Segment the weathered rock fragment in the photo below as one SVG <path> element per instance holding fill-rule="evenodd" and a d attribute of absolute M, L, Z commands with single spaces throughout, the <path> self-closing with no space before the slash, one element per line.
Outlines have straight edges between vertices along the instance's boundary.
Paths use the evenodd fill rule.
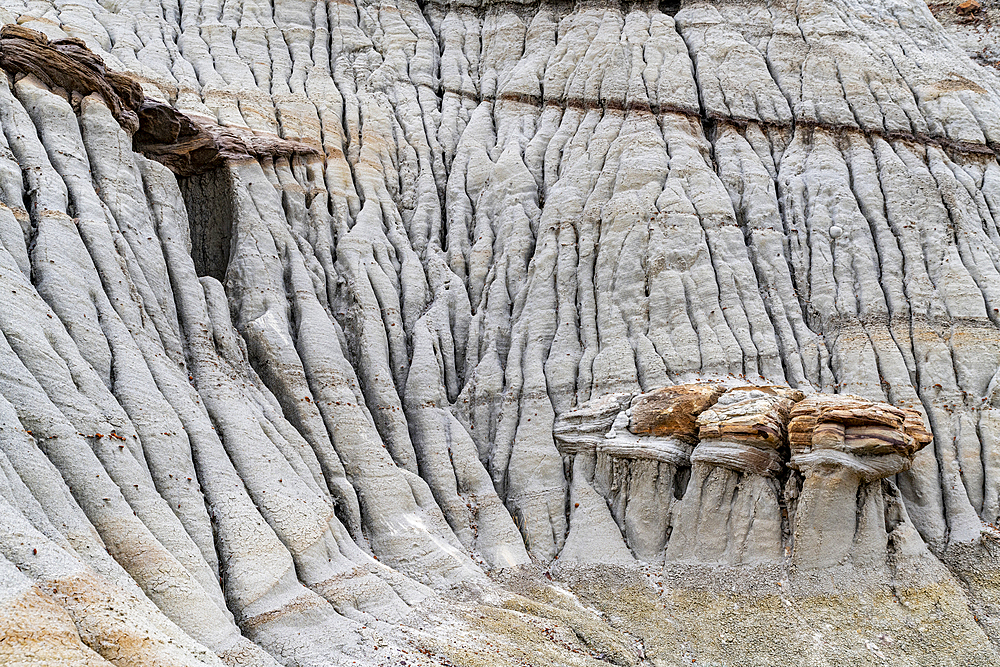
<path fill-rule="evenodd" d="M 622 529 L 629 547 L 638 558 L 655 563 L 661 561 L 669 532 L 670 508 L 684 492 L 689 470 L 691 453 L 697 441 L 697 419 L 699 414 L 710 407 L 723 391 L 720 385 L 705 383 L 669 386 L 636 396 L 631 403 L 629 414 L 621 413 L 596 449 L 595 489 L 608 500 L 615 520 Z"/>
<path fill-rule="evenodd" d="M 924 426 L 922 415 L 917 411 L 850 396 L 816 394 L 798 403 L 792 411 L 788 428 L 791 453 L 790 466 L 802 472 L 804 481 L 794 514 L 792 565 L 802 569 L 816 569 L 850 563 L 860 567 L 885 562 L 886 541 L 885 506 L 881 480 L 908 469 L 916 452 L 931 443 L 932 437 Z"/>
<path fill-rule="evenodd" d="M 763 386 L 730 388 L 713 406 L 698 416 L 699 442 L 692 454 L 691 478 L 683 499 L 673 507 L 673 528 L 666 555 L 668 560 L 736 565 L 779 561 L 784 555 L 783 524 L 781 501 L 782 489 L 778 477 L 783 471 L 787 455 L 786 429 L 793 405 L 804 397 L 800 391 L 785 387 Z"/>
<path fill-rule="evenodd" d="M 77 92 L 85 96 L 95 92 L 100 94 L 116 119 L 130 134 L 138 130 L 139 120 L 136 113 L 143 99 L 143 92 L 140 84 L 128 75 L 107 70 L 102 59 L 88 49 L 84 40 L 77 38 L 51 40 L 42 33 L 19 25 L 7 24 L 0 28 L 0 67 L 10 72 L 33 75 L 50 87 L 59 87 L 68 92 Z"/>
<path fill-rule="evenodd" d="M 250 159 L 273 159 L 295 155 L 312 155 L 318 152 L 315 147 L 299 142 L 284 140 L 274 136 L 262 135 L 240 128 L 223 127 L 210 119 L 182 113 L 163 103 L 146 98 L 138 108 L 139 129 L 133 136 L 133 144 L 136 151 L 167 166 L 178 176 L 187 177 L 222 168 L 229 162 Z"/>
<path fill-rule="evenodd" d="M 631 416 L 628 429 L 632 434 L 662 437 L 672 437 L 689 444 L 697 444 L 699 437 L 699 415 L 717 402 L 724 392 L 723 386 L 707 383 L 698 383 L 663 387 L 636 397 L 631 403 Z"/>
<path fill-rule="evenodd" d="M 738 472 L 775 477 L 783 467 L 783 450 L 786 444 L 787 428 L 793 406 L 804 398 L 803 392 L 785 387 L 762 386 L 730 389 L 709 409 L 698 416 L 698 433 L 699 443 L 692 455 L 692 462 L 725 467 Z"/>

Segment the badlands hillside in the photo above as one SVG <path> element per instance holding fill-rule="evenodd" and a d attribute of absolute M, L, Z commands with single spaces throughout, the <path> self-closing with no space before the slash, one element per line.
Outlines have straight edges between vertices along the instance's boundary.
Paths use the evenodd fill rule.
<path fill-rule="evenodd" d="M 625 666 L 724 665 L 997 665 L 1000 660 L 1000 403 L 1000 42 L 994 0 L 628 0 L 0 0 L 0 664 L 22 667 Z"/>

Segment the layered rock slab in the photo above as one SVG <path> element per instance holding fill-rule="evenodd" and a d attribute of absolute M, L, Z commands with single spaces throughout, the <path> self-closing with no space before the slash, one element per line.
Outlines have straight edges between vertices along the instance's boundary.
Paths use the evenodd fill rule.
<path fill-rule="evenodd" d="M 931 437 L 919 412 L 855 398 L 816 395 L 803 400 L 794 407 L 788 429 L 792 456 L 789 465 L 802 472 L 804 480 L 795 511 L 792 563 L 799 568 L 820 569 L 844 563 L 848 558 L 859 566 L 884 563 L 887 537 L 884 517 L 888 515 L 882 481 L 909 468 L 917 451 L 931 443 Z"/>
<path fill-rule="evenodd" d="M 766 564 L 818 571 L 831 565 L 886 566 L 890 561 L 888 533 L 898 531 L 897 539 L 913 540 L 914 528 L 900 504 L 898 488 L 884 480 L 908 469 L 916 453 L 932 441 L 920 412 L 847 395 L 812 394 L 781 386 L 732 386 L 703 383 L 671 386 L 633 397 L 617 393 L 593 400 L 561 417 L 554 430 L 562 452 L 572 460 L 574 513 L 580 511 L 593 535 L 603 535 L 602 544 L 619 545 L 598 499 L 603 497 L 625 543 L 636 557 L 644 561 L 737 566 Z M 584 536 L 574 533 L 567 557 L 581 561 Z M 616 561 L 620 548 L 604 555 Z"/>
<path fill-rule="evenodd" d="M 781 387 L 735 387 L 723 394 L 713 406 L 698 416 L 698 444 L 693 451 L 691 477 L 683 499 L 675 508 L 674 528 L 666 556 L 671 561 L 717 562 L 735 565 L 782 561 L 786 546 L 783 532 L 787 530 L 787 516 L 783 516 L 782 481 L 787 447 L 786 431 L 791 409 L 804 396 L 800 391 Z"/>

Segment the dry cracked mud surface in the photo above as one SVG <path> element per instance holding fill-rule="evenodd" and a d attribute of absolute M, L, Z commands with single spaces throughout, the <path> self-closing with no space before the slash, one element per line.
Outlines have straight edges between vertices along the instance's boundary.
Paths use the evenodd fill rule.
<path fill-rule="evenodd" d="M 0 0 L 0 664 L 33 667 L 424 665 L 995 665 L 1000 659 L 1000 288 L 1000 38 L 991 25 L 1000 5 L 912 0 L 447 1 L 433 0 Z"/>

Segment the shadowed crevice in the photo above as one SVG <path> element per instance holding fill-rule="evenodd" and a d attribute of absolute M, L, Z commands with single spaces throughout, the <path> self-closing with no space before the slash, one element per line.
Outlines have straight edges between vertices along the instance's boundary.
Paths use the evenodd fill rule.
<path fill-rule="evenodd" d="M 192 245 L 191 253 L 198 277 L 210 276 L 223 283 L 229 263 L 234 214 L 233 205 L 233 183 L 228 167 L 221 167 L 204 173 L 178 178 L 188 216 Z"/>

